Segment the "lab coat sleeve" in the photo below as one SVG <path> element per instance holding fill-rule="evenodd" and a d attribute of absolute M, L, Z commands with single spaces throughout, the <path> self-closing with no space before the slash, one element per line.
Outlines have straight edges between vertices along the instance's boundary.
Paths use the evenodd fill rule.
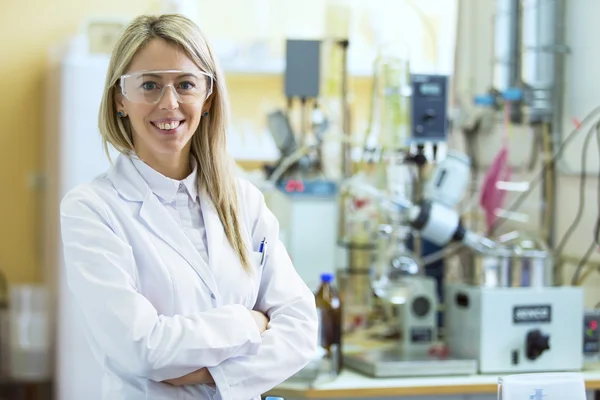
<path fill-rule="evenodd" d="M 157 381 L 180 377 L 200 368 L 214 366 L 229 358 L 247 354 L 256 354 L 262 340 L 259 329 L 248 309 L 241 305 L 229 305 L 192 315 L 167 317 L 158 314 L 154 306 L 138 291 L 136 280 L 137 272 L 131 246 L 113 230 L 107 208 L 91 191 L 75 190 L 67 195 L 61 203 L 61 227 L 67 280 L 75 302 L 82 312 L 83 320 L 92 343 L 113 363 L 133 374 Z"/>
<path fill-rule="evenodd" d="M 269 244 L 266 262 L 263 268 L 259 292 L 255 309 L 266 313 L 270 319 L 268 330 L 263 333 L 263 341 L 257 354 L 232 358 L 216 366 L 209 369 L 222 400 L 247 400 L 266 392 L 287 379 L 303 368 L 314 358 L 317 348 L 317 316 L 314 296 L 296 272 L 285 248 L 279 238 L 279 227 L 277 219 L 267 207 L 262 194 L 252 186 L 252 194 L 246 196 L 255 196 L 260 198 L 259 206 L 255 216 L 256 222 L 253 232 L 253 239 L 255 243 L 266 236 Z"/>

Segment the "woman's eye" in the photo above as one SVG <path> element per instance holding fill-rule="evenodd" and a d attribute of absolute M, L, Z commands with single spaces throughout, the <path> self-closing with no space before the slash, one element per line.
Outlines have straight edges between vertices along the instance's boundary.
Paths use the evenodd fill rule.
<path fill-rule="evenodd" d="M 194 88 L 196 86 L 191 82 L 183 82 L 179 85 L 181 89 L 186 90 L 190 90 Z"/>
<path fill-rule="evenodd" d="M 152 82 L 145 82 L 142 84 L 142 88 L 145 90 L 152 90 L 156 89 L 157 86 L 156 83 Z"/>

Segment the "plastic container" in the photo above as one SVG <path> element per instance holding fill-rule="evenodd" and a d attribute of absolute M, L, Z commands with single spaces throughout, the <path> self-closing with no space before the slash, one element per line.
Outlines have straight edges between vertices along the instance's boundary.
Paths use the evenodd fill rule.
<path fill-rule="evenodd" d="M 45 381 L 51 378 L 51 342 L 49 312 L 49 294 L 46 287 L 39 285 L 17 285 L 10 288 L 10 299 L 8 315 L 9 330 L 8 353 L 8 375 L 16 379 L 31 381 Z"/>

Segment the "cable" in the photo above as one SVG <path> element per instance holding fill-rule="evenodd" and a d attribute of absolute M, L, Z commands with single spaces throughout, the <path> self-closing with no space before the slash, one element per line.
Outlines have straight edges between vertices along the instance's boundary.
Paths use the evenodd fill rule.
<path fill-rule="evenodd" d="M 592 243 L 588 248 L 582 259 L 580 261 L 573 276 L 571 281 L 571 285 L 578 286 L 582 284 L 585 279 L 589 276 L 589 273 L 585 273 L 580 279 L 581 272 L 589 260 L 596 246 L 595 242 Z M 589 270 L 592 271 L 594 270 Z"/>
<path fill-rule="evenodd" d="M 586 135 L 582 149 L 581 156 L 581 169 L 580 174 L 579 197 L 579 201 L 577 211 L 574 219 L 557 246 L 555 252 L 558 260 L 567 242 L 574 232 L 579 224 L 585 208 L 585 186 L 587 174 L 587 160 L 589 147 L 589 143 L 592 137 L 592 133 L 595 127 L 591 127 Z"/>
<path fill-rule="evenodd" d="M 600 238 L 599 240 L 600 232 L 600 168 L 597 178 L 597 203 L 598 207 L 597 216 L 594 229 L 594 234 L 593 236 L 596 246 L 600 247 Z M 597 136 L 598 150 L 600 154 L 600 124 L 596 126 L 598 135 Z"/>
<path fill-rule="evenodd" d="M 581 285 L 587 278 L 593 270 L 586 271 L 580 279 L 581 272 L 589 260 L 594 250 L 594 249 L 598 247 L 598 237 L 597 233 L 600 226 L 600 168 L 598 172 L 597 191 L 597 200 L 599 209 L 597 215 L 594 231 L 594 239 L 592 243 L 579 263 L 576 269 L 572 278 L 572 285 Z M 595 124 L 596 132 L 597 146 L 600 155 L 600 123 Z"/>
<path fill-rule="evenodd" d="M 545 196 L 543 197 L 545 200 L 545 204 L 543 204 L 544 209 L 543 232 L 547 243 L 550 243 L 551 235 L 553 229 L 551 221 L 553 217 L 552 213 L 556 199 L 553 193 L 553 176 L 555 176 L 555 166 L 550 163 L 545 162 L 543 169 L 545 173 L 544 181 L 545 185 Z M 551 134 L 548 128 L 548 124 L 544 123 L 541 130 L 542 138 L 542 147 L 545 157 L 549 157 L 552 153 L 552 141 Z M 583 187 L 582 190 L 582 195 L 583 193 Z"/>
<path fill-rule="evenodd" d="M 569 133 L 564 141 L 563 141 L 550 161 L 553 162 L 560 158 L 567 145 L 577 137 L 576 133 L 580 131 L 582 126 L 590 122 L 592 119 L 597 117 L 600 113 L 600 106 L 592 110 L 581 122 L 580 126 L 576 128 Z M 542 181 L 541 176 L 544 170 L 541 170 L 535 178 L 530 181 L 530 189 L 526 192 L 521 193 L 513 203 L 506 209 L 510 212 L 513 212 L 517 210 L 536 186 Z M 505 219 L 497 219 L 490 229 L 490 236 L 494 234 L 499 227 L 507 220 Z M 598 230 L 600 234 L 600 226 Z"/>

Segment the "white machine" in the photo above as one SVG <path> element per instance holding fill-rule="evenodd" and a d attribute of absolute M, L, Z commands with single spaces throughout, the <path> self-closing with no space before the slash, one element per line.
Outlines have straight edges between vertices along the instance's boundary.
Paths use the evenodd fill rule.
<path fill-rule="evenodd" d="M 463 285 L 449 285 L 446 289 L 445 309 L 446 335 L 447 344 L 453 354 L 460 357 L 468 357 L 476 359 L 480 373 L 494 373 L 568 371 L 579 371 L 583 366 L 583 291 L 577 287 L 543 287 L 539 288 L 525 287 L 486 287 Z"/>
<path fill-rule="evenodd" d="M 422 276 L 411 276 L 403 278 L 406 287 L 405 304 L 395 305 L 398 313 L 398 322 L 401 333 L 400 349 L 405 353 L 416 354 L 427 354 L 433 344 L 437 343 L 437 314 L 438 304 L 436 286 L 436 282 L 433 278 Z"/>
<path fill-rule="evenodd" d="M 270 209 L 278 219 L 280 226 L 280 238 L 285 245 L 288 252 L 298 273 L 313 292 L 317 290 L 321 273 L 334 273 L 336 268 L 336 246 L 337 223 L 336 219 L 331 217 L 337 215 L 338 204 L 337 195 L 330 191 L 318 192 L 312 191 L 311 183 L 297 182 L 297 184 L 282 188 L 276 188 L 265 194 L 267 203 Z"/>

